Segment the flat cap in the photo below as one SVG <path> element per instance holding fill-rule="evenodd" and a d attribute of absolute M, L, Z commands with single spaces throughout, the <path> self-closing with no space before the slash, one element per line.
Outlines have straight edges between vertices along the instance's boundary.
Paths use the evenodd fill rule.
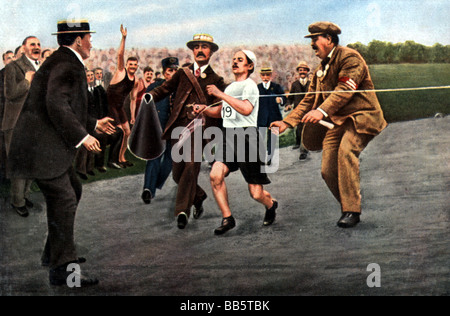
<path fill-rule="evenodd" d="M 309 25 L 308 30 L 311 34 L 305 36 L 305 38 L 308 38 L 324 34 L 335 35 L 341 34 L 341 30 L 339 26 L 331 22 L 323 21 L 319 22 L 316 22 Z"/>

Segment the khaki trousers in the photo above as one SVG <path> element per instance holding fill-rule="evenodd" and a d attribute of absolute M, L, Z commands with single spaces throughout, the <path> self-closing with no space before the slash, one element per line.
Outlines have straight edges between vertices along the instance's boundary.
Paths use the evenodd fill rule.
<path fill-rule="evenodd" d="M 353 121 L 349 119 L 342 125 L 328 131 L 323 142 L 322 167 L 322 176 L 331 192 L 340 203 L 342 212 L 350 212 L 361 213 L 360 177 L 359 156 L 364 149 L 374 137 L 373 135 L 364 134 L 360 134 L 356 132 Z"/>

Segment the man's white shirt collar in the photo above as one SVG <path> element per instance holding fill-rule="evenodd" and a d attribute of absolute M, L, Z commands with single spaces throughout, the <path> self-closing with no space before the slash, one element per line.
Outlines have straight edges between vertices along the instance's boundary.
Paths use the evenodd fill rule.
<path fill-rule="evenodd" d="M 80 54 L 70 47 L 68 46 L 63 46 L 66 47 L 72 51 L 77 57 L 83 65 L 83 66 L 85 65 L 82 57 Z"/>
<path fill-rule="evenodd" d="M 32 64 L 36 71 L 39 69 L 40 65 L 39 60 L 37 66 L 36 64 L 36 60 L 34 60 L 25 55 L 25 56 L 30 62 Z"/>
<path fill-rule="evenodd" d="M 209 65 L 210 64 L 204 65 L 205 66 L 199 67 L 199 66 L 195 61 L 194 64 L 194 73 L 200 68 L 200 71 L 202 74 L 205 70 Z"/>

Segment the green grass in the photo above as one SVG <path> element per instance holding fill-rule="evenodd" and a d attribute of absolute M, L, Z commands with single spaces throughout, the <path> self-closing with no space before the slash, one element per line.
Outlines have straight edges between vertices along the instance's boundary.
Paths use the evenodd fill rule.
<path fill-rule="evenodd" d="M 438 112 L 442 113 L 446 115 L 450 114 L 450 89 L 441 89 L 437 90 L 427 90 L 396 92 L 379 92 L 377 95 L 385 115 L 386 121 L 393 122 L 411 120 L 432 117 Z M 399 64 L 397 65 L 373 65 L 369 67 L 372 78 L 376 89 L 385 89 L 402 88 L 421 87 L 446 86 L 450 85 L 450 64 Z"/>

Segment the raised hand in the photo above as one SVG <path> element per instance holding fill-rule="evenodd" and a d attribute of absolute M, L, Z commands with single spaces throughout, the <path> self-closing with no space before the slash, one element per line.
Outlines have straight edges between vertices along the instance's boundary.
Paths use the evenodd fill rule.
<path fill-rule="evenodd" d="M 125 28 L 124 29 L 123 24 L 121 24 L 120 29 L 122 36 L 125 37 L 127 36 L 127 28 Z"/>

